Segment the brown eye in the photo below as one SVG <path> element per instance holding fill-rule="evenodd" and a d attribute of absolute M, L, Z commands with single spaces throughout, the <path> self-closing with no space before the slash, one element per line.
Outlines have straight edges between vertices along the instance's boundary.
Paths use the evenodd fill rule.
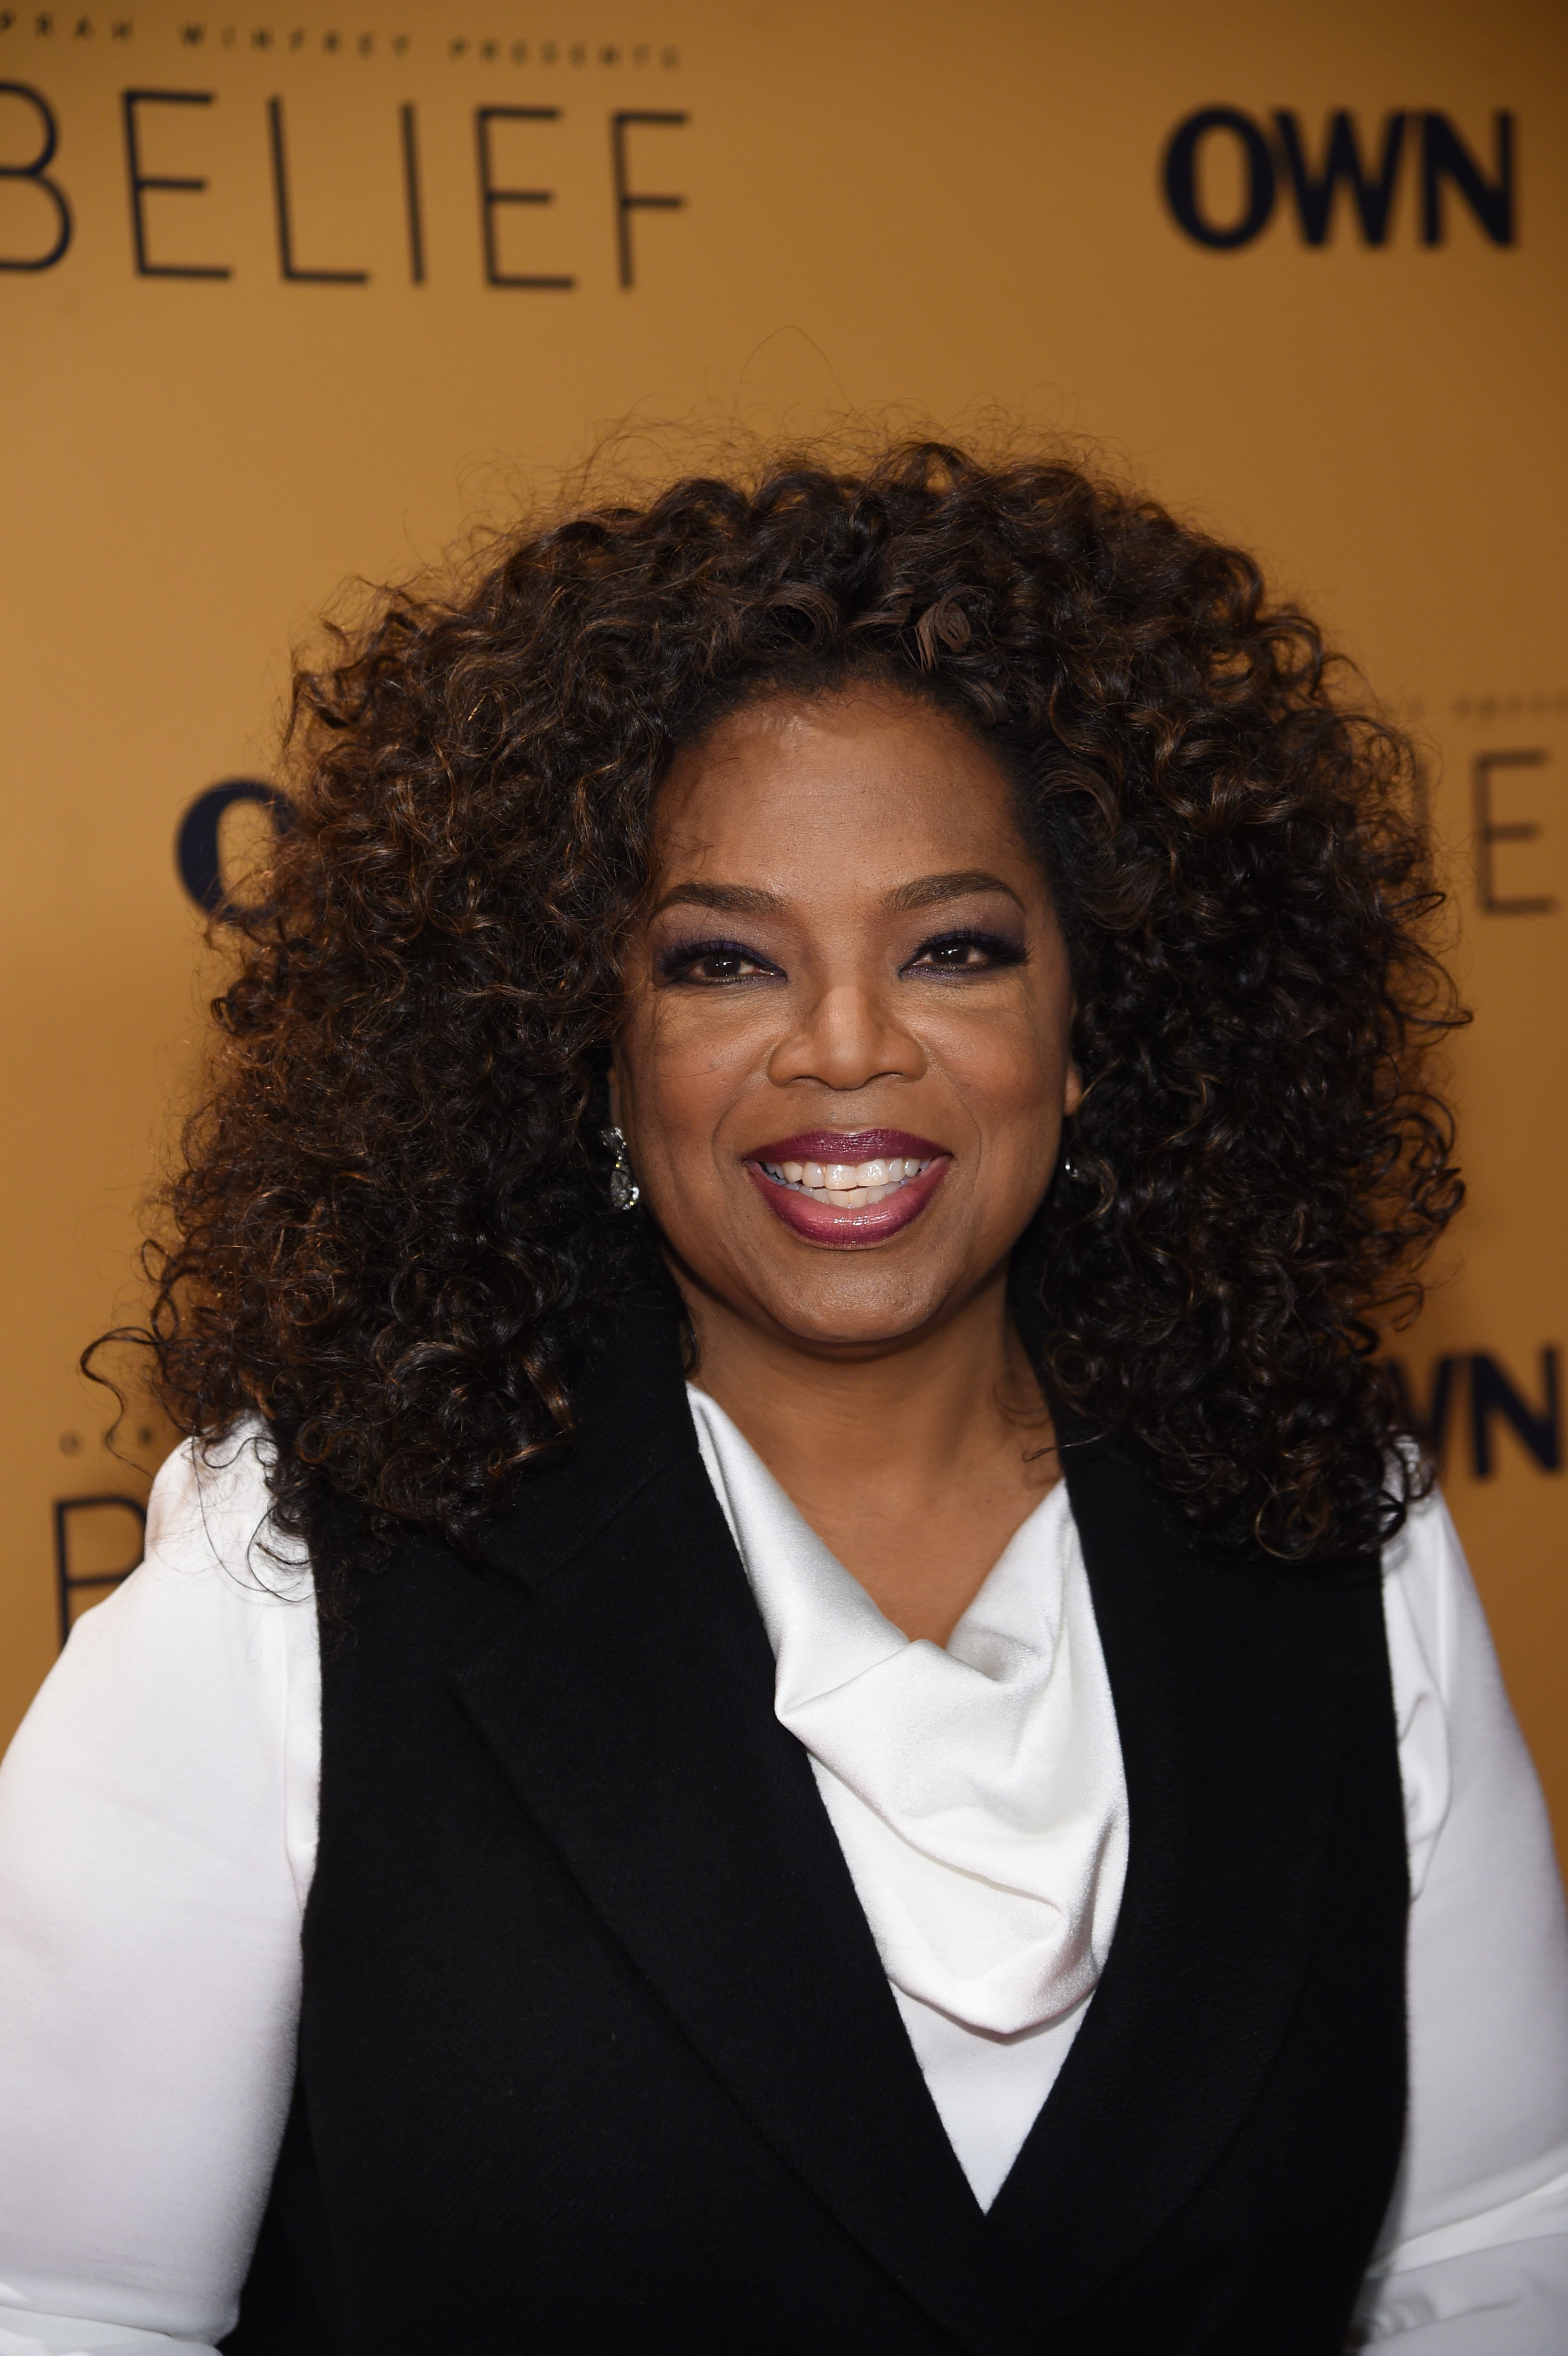
<path fill-rule="evenodd" d="M 768 978 L 777 969 L 741 945 L 723 942 L 681 944 L 667 951 L 659 959 L 660 977 L 667 982 L 720 986 Z"/>
<path fill-rule="evenodd" d="M 970 931 L 941 937 L 924 944 L 904 969 L 953 973 L 987 971 L 1022 963 L 1026 953 L 1020 945 L 993 935 Z"/>

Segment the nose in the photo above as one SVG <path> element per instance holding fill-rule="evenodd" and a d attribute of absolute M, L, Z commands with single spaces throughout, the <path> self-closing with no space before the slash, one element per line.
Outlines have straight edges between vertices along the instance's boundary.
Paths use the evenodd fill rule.
<path fill-rule="evenodd" d="M 776 1086 L 809 1079 L 840 1093 L 861 1089 L 881 1076 L 921 1077 L 926 1069 L 925 1051 L 900 1020 L 884 993 L 860 980 L 843 980 L 821 989 L 796 1026 L 774 1048 L 767 1063 L 768 1076 Z"/>

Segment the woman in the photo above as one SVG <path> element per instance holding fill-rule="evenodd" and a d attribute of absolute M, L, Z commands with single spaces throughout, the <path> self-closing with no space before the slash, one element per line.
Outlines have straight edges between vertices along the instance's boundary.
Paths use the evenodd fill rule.
<path fill-rule="evenodd" d="M 1398 737 L 1338 705 L 1312 626 L 1266 605 L 1251 561 L 1072 466 L 904 447 L 858 475 L 784 466 L 753 487 L 704 480 L 519 535 L 460 594 L 389 597 L 335 665 L 300 679 L 297 815 L 221 1022 L 212 1102 L 189 1136 L 151 1334 L 165 1396 L 194 1438 L 159 1477 L 144 1569 L 79 1629 L 13 1750 L 0 1816 L 0 2271 L 25 2348 L 133 2346 L 147 2332 L 248 2351 L 513 2349 L 1336 2356 L 1353 2331 L 1424 2356 L 1546 2356 L 1568 2332 L 1568 2057 L 1563 1910 L 1543 1814 L 1454 1536 L 1371 1353 L 1458 1197 L 1421 1055 L 1453 1018 L 1421 937 L 1430 901 Z"/>

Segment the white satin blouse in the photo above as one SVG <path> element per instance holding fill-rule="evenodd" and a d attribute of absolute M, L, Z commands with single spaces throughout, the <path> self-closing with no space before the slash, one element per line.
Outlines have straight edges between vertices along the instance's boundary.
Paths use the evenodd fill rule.
<path fill-rule="evenodd" d="M 0 2356 L 106 2355 L 163 2346 L 203 2356 L 231 2325 L 267 2194 L 292 2085 L 300 1987 L 299 1923 L 313 1871 L 320 1737 L 319 1665 L 308 1563 L 265 1550 L 267 1496 L 254 1434 L 208 1466 L 182 1449 L 155 1484 L 144 1566 L 77 1627 L 0 1769 Z M 1066 1489 L 1054 1489 L 1008 1547 L 945 1649 L 905 1640 L 833 1558 L 713 1401 L 690 1394 L 700 1447 L 776 1654 L 776 1712 L 805 1746 L 938 2111 L 979 2201 L 994 2198 L 1083 2019 L 1115 1930 L 1126 1855 L 1126 1804 L 1114 1712 Z M 1368 2344 L 1396 2343 L 1399 2356 L 1562 2356 L 1568 2344 L 1568 1933 L 1544 1810 L 1450 1520 L 1434 1501 L 1386 1552 L 1384 1590 L 1413 1877 L 1410 1952 L 1411 2108 L 1401 2181 L 1358 2317 Z"/>

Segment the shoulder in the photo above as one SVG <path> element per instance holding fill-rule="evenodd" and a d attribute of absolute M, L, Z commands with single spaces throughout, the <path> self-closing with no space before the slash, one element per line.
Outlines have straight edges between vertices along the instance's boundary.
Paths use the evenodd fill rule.
<path fill-rule="evenodd" d="M 226 1713 L 253 1719 L 272 1690 L 312 1676 L 318 1650 L 313 1582 L 305 1550 L 274 1528 L 266 1478 L 271 1442 L 259 1421 L 237 1426 L 218 1441 L 188 1441 L 168 1459 L 155 1479 L 149 1505 L 144 1560 L 106 1599 L 80 1617 L 16 1740 L 22 1759 L 54 1734 L 56 1753 L 91 1732 L 94 1753 L 112 1739 L 130 1741 L 137 1723 L 160 1727 L 155 1742 L 172 1749 L 199 1726 L 214 1740 L 221 1735 Z"/>
<path fill-rule="evenodd" d="M 212 1859 L 245 1849 L 244 1826 L 264 1826 L 269 1856 L 304 1890 L 314 1844 L 314 1794 L 319 1749 L 319 1640 L 309 1566 L 303 1550 L 273 1528 L 266 1477 L 269 1442 L 261 1425 L 238 1427 L 218 1442 L 185 1444 L 161 1469 L 150 1500 L 144 1559 L 107 1600 L 81 1616 L 18 1730 L 0 1777 L 0 1855 L 28 1858 L 45 1874 L 129 1850 L 176 1876 L 175 1860 L 187 1851 Z"/>
<path fill-rule="evenodd" d="M 1385 1547 L 1382 1565 L 1384 1611 L 1397 1696 L 1403 1679 L 1432 1691 L 1449 1716 L 1509 1717 L 1507 1701 L 1484 1607 L 1457 1530 L 1441 1492 L 1435 1491 L 1413 1506 L 1403 1527 Z"/>
<path fill-rule="evenodd" d="M 1384 1550 L 1383 1603 L 1407 1815 L 1413 1893 L 1420 1896 L 1435 1866 L 1439 1880 L 1450 1879 L 1463 1858 L 1467 1878 L 1501 1868 L 1506 1857 L 1531 1851 L 1527 1878 L 1554 1883 L 1550 1836 L 1537 1778 L 1508 1697 L 1484 1608 L 1452 1517 L 1436 1493 L 1414 1506 L 1404 1527 Z"/>
<path fill-rule="evenodd" d="M 1385 1615 L 1389 1625 L 1392 1655 L 1413 1640 L 1424 1658 L 1425 1668 L 1440 1691 L 1446 1691 L 1453 1676 L 1457 1613 L 1465 1604 L 1480 1616 L 1480 1608 L 1459 1537 L 1442 1494 L 1435 1489 L 1412 1505 L 1403 1526 L 1383 1549 L 1382 1569 Z"/>
<path fill-rule="evenodd" d="M 219 1580 L 234 1585 L 246 1596 L 297 1600 L 313 1585 L 308 1556 L 303 1546 L 276 1528 L 268 1478 L 276 1450 L 261 1419 L 246 1419 L 214 1440 L 188 1440 L 167 1459 L 155 1478 L 149 1500 L 144 1559 L 133 1580 L 148 1570 L 155 1578 Z"/>

